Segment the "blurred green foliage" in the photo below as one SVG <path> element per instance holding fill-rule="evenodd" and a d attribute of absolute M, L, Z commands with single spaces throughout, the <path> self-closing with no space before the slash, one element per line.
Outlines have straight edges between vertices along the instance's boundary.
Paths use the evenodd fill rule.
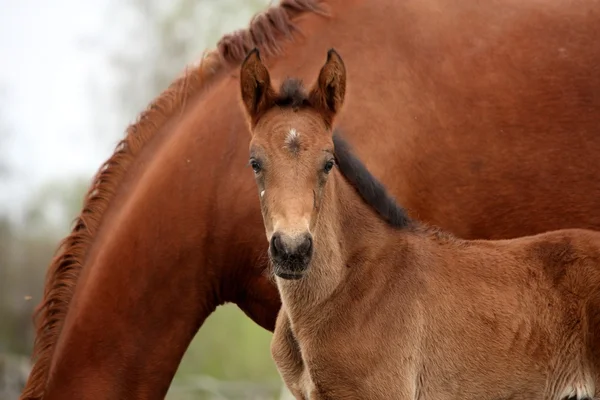
<path fill-rule="evenodd" d="M 223 35 L 238 29 L 247 27 L 253 15 L 267 7 L 273 1 L 265 0 L 176 0 L 169 2 L 162 0 L 113 0 L 116 7 L 121 7 L 123 15 L 136 16 L 127 25 L 127 45 L 115 50 L 108 56 L 117 84 L 112 100 L 117 106 L 113 111 L 119 110 L 121 129 L 130 121 L 156 96 L 165 89 L 184 69 L 187 65 L 197 62 L 205 50 L 212 50 Z M 116 27 L 124 23 L 117 18 L 110 17 Z"/>
<path fill-rule="evenodd" d="M 278 380 L 279 376 L 270 357 L 269 349 L 271 337 L 271 333 L 259 327 L 234 305 L 226 305 L 218 308 L 216 312 L 211 315 L 197 335 L 185 356 L 179 370 L 180 374 L 194 373 L 200 370 L 205 371 L 216 378 L 226 380 L 235 380 L 242 379 L 254 381 L 269 380 Z"/>
<path fill-rule="evenodd" d="M 270 392 L 269 388 L 276 387 L 278 392 L 281 382 L 278 373 L 271 358 L 269 349 L 271 337 L 271 333 L 261 328 L 249 319 L 237 306 L 229 304 L 218 308 L 207 320 L 192 342 L 185 355 L 174 379 L 173 385 L 175 388 L 180 386 L 185 387 L 193 383 L 198 375 L 207 375 L 221 381 L 230 382 L 252 382 L 265 385 L 265 391 Z M 172 390 L 168 400 L 182 400 L 180 391 Z"/>
<path fill-rule="evenodd" d="M 83 196 L 88 186 L 87 180 L 74 178 L 63 182 L 51 182 L 43 186 L 33 195 L 25 206 L 23 218 L 16 222 L 7 215 L 0 216 L 0 322 L 0 353 L 7 352 L 22 354 L 30 354 L 34 337 L 32 321 L 32 314 L 35 306 L 39 303 L 43 291 L 46 269 L 62 237 L 68 233 L 69 224 L 81 207 Z"/>

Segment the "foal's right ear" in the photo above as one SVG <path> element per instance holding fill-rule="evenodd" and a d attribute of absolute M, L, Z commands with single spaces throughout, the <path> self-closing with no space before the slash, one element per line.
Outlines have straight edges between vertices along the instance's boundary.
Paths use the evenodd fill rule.
<path fill-rule="evenodd" d="M 271 85 L 269 72 L 262 62 L 260 58 L 259 50 L 255 47 L 247 56 L 243 62 L 241 68 L 240 81 L 242 98 L 251 127 L 254 127 L 262 115 L 270 108 L 274 105 L 274 101 L 276 94 Z"/>

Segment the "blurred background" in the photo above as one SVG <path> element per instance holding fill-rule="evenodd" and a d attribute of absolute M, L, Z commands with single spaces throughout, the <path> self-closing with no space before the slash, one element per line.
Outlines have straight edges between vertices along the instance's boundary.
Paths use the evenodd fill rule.
<path fill-rule="evenodd" d="M 73 220 L 80 210 L 83 196 L 95 172 L 110 155 L 130 122 L 189 64 L 198 60 L 205 49 L 212 49 L 223 34 L 247 26 L 253 14 L 277 1 L 259 0 L 0 0 L 0 385 L 0 400 L 17 399 L 27 377 L 34 335 L 31 314 L 40 300 L 47 266 L 59 242 L 69 231 Z M 270 356 L 269 345 L 271 334 L 254 324 L 234 306 L 222 306 L 208 319 L 185 355 L 167 397 L 171 400 L 204 399 L 289 399 Z"/>

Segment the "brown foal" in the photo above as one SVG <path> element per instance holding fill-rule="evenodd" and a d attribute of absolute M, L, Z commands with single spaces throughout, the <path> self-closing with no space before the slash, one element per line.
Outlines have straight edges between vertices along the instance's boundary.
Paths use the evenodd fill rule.
<path fill-rule="evenodd" d="M 599 366 L 600 338 L 600 233 L 588 230 L 564 230 L 509 240 L 463 240 L 411 220 L 333 130 L 334 119 L 343 104 L 346 85 L 345 67 L 339 55 L 331 49 L 312 89 L 307 93 L 299 80 L 287 79 L 277 92 L 271 85 L 269 73 L 256 50 L 252 50 L 244 62 L 240 74 L 242 98 L 251 129 L 250 164 L 255 174 L 274 276 L 283 301 L 272 344 L 272 354 L 283 379 L 297 399 L 590 399 L 600 394 Z"/>

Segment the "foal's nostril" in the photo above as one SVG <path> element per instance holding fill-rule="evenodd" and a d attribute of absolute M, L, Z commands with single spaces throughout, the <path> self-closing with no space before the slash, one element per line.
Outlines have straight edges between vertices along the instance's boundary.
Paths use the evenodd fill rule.
<path fill-rule="evenodd" d="M 278 256 L 284 253 L 285 251 L 282 240 L 282 236 L 281 233 L 277 232 L 272 235 L 271 242 L 271 251 L 274 256 Z"/>
<path fill-rule="evenodd" d="M 279 232 L 273 234 L 270 243 L 270 249 L 271 255 L 277 259 L 290 261 L 295 260 L 295 261 L 306 260 L 311 256 L 312 252 L 313 243 L 311 235 L 308 233 L 294 237 L 287 236 Z"/>
<path fill-rule="evenodd" d="M 306 234 L 303 238 L 302 242 L 298 245 L 297 252 L 299 255 L 306 256 L 311 254 L 313 242 L 310 234 Z"/>

